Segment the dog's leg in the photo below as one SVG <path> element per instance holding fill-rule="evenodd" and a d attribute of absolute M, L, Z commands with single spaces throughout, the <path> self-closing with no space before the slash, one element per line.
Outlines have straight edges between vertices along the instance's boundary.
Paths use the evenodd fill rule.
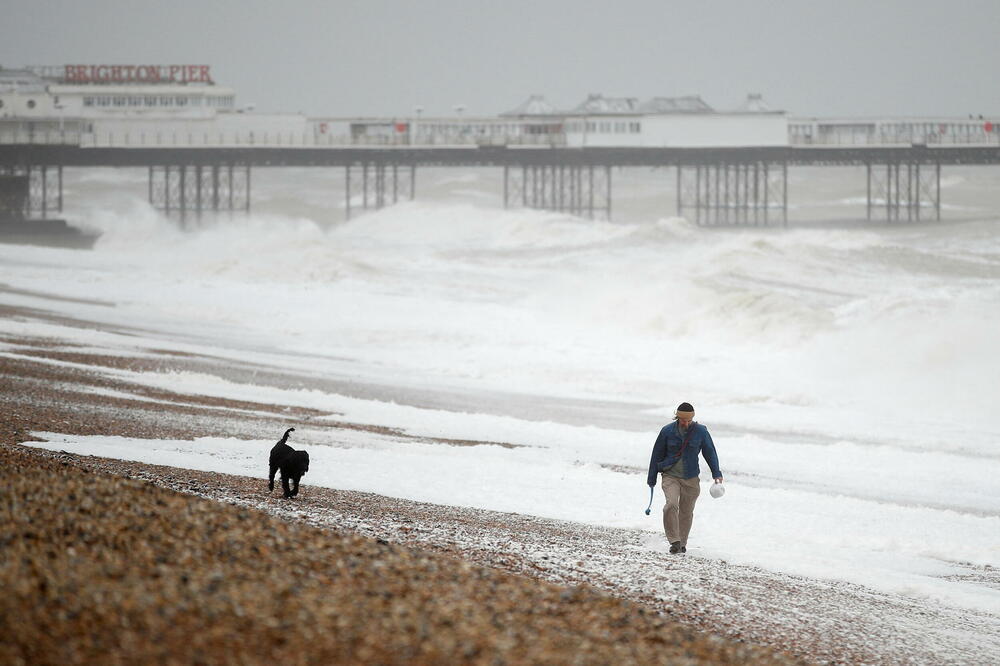
<path fill-rule="evenodd" d="M 291 498 L 292 494 L 289 485 L 289 477 L 282 473 L 281 480 L 284 493 L 284 498 Z"/>
<path fill-rule="evenodd" d="M 294 486 L 292 493 L 292 497 L 297 496 L 299 489 L 299 485 L 300 477 L 297 476 L 293 478 Z"/>
<path fill-rule="evenodd" d="M 269 481 L 268 486 L 269 492 L 274 490 L 274 481 L 275 475 L 278 469 L 278 465 L 270 465 L 269 474 Z"/>

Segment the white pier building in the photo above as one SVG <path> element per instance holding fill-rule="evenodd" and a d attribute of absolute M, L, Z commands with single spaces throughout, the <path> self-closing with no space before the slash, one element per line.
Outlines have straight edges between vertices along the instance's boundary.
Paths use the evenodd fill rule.
<path fill-rule="evenodd" d="M 215 83 L 208 65 L 73 65 L 0 69 L 0 143 L 60 143 L 94 147 L 390 147 L 453 147 L 502 146 L 515 147 L 684 148 L 800 146 L 1000 145 L 1000 118 L 791 118 L 783 111 L 771 110 L 759 95 L 749 95 L 745 103 L 736 110 L 716 110 L 698 96 L 658 97 L 646 100 L 593 94 L 571 109 L 559 110 L 536 94 L 511 111 L 494 116 L 423 117 L 421 113 L 389 118 L 307 117 L 299 113 L 265 114 L 237 107 L 235 90 Z"/>
<path fill-rule="evenodd" d="M 1000 117 L 935 118 L 790 118 L 786 112 L 769 108 L 760 95 L 750 95 L 739 109 L 717 110 L 698 96 L 640 98 L 591 95 L 572 108 L 559 110 L 538 95 L 497 116 L 466 116 L 459 107 L 453 117 L 425 117 L 420 111 L 396 117 L 368 118 L 308 117 L 300 113 L 257 113 L 237 105 L 234 91 L 215 82 L 208 65 L 72 65 L 0 70 L 0 174 L 18 191 L 13 207 L 42 215 L 62 209 L 62 169 L 65 164 L 148 165 L 150 203 L 168 214 L 250 209 L 251 166 L 332 165 L 345 167 L 345 206 L 348 218 L 359 199 L 362 209 L 377 208 L 414 195 L 417 164 L 492 165 L 504 169 L 504 206 L 551 209 L 581 215 L 611 217 L 612 168 L 623 166 L 675 166 L 677 215 L 692 213 L 696 224 L 765 224 L 788 217 L 788 164 L 846 164 L 863 166 L 867 174 L 867 219 L 884 212 L 886 220 L 917 220 L 928 213 L 940 218 L 940 172 L 942 163 L 1000 163 Z"/>

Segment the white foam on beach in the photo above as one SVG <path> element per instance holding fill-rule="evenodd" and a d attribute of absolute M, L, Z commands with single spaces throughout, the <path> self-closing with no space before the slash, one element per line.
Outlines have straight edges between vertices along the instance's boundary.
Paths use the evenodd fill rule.
<path fill-rule="evenodd" d="M 462 447 L 344 430 L 328 442 L 306 426 L 295 433 L 316 461 L 306 483 L 656 532 L 659 519 L 641 515 L 648 499 L 644 472 L 655 433 L 679 401 L 690 400 L 715 436 L 730 489 L 722 500 L 700 499 L 694 541 L 702 554 L 806 575 L 844 580 L 963 607 L 1000 612 L 993 589 L 948 578 L 973 565 L 1000 566 L 1000 422 L 992 385 L 1000 370 L 993 334 L 1000 327 L 1000 244 L 993 219 L 893 227 L 709 230 L 663 215 L 652 184 L 635 185 L 636 200 L 622 202 L 622 222 L 594 222 L 555 213 L 501 210 L 478 203 L 467 192 L 482 191 L 484 203 L 502 187 L 495 175 L 433 176 L 425 198 L 343 222 L 331 219 L 337 200 L 309 170 L 287 170 L 255 185 L 265 205 L 249 218 L 207 220 L 185 233 L 142 202 L 142 178 L 129 176 L 119 183 L 140 193 L 119 194 L 113 178 L 67 175 L 69 190 L 92 193 L 90 208 L 74 210 L 70 221 L 105 232 L 92 252 L 0 245 L 0 303 L 76 318 L 77 324 L 15 316 L 0 320 L 0 335 L 55 337 L 91 349 L 148 355 L 159 349 L 381 384 L 445 390 L 491 401 L 478 407 L 425 408 L 310 389 L 295 390 L 228 381 L 201 373 L 106 372 L 127 381 L 172 391 L 326 410 L 354 423 L 397 427 L 414 436 L 491 441 L 519 445 Z M 192 443 L 51 435 L 51 448 L 259 476 L 268 442 L 204 439 Z M 844 201 L 851 196 L 847 182 L 816 188 L 813 203 Z M 525 417 L 504 395 L 532 402 L 535 414 Z M 954 177 L 955 188 L 980 181 L 965 172 Z M 567 401 L 580 405 L 572 415 L 554 405 Z M 18 355 L 18 345 L 7 342 L 0 353 Z M 457 189 L 465 193 L 458 204 L 444 199 Z M 799 194 L 809 204 L 809 180 Z"/>
<path fill-rule="evenodd" d="M 920 504 L 931 497 L 914 497 L 907 476 L 914 470 L 904 462 L 896 465 L 900 481 L 882 483 L 876 498 L 851 496 L 857 487 L 810 486 L 808 477 L 795 489 L 772 483 L 743 484 L 744 473 L 732 475 L 725 497 L 716 500 L 703 493 L 692 538 L 693 554 L 818 578 L 852 581 L 875 589 L 991 613 L 1000 612 L 1000 591 L 945 578 L 965 573 L 968 565 L 996 564 L 996 535 L 1000 529 L 1000 517 Z M 332 441 L 318 441 L 305 425 L 293 435 L 292 443 L 309 451 L 312 464 L 303 484 L 373 492 L 412 500 L 464 506 L 661 533 L 659 510 L 663 499 L 657 487 L 652 516 L 642 514 L 649 497 L 638 475 L 610 470 L 600 464 L 608 456 L 569 427 L 542 423 L 548 446 L 461 446 L 404 440 L 392 436 L 353 431 L 339 432 Z M 38 433 L 49 441 L 38 447 L 262 478 L 262 493 L 270 441 L 203 438 L 192 441 L 145 440 Z M 611 433 L 606 442 L 623 447 L 612 459 L 641 455 L 647 446 L 633 434 Z M 760 447 L 753 457 L 775 461 L 774 445 Z M 839 451 L 832 451 L 821 459 L 832 466 Z M 976 506 L 978 498 L 972 494 L 959 501 Z M 809 450 L 813 465 L 823 466 Z M 593 443 L 602 433 L 591 432 Z M 491 419 L 478 415 L 480 424 Z"/>

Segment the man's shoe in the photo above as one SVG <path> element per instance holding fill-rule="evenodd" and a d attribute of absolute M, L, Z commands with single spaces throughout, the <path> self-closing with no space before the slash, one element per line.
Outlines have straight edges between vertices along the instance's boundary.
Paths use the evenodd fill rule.
<path fill-rule="evenodd" d="M 680 548 L 680 553 L 684 554 L 685 552 L 686 554 L 686 546 L 684 545 L 683 544 Z"/>
<path fill-rule="evenodd" d="M 671 542 L 669 551 L 672 555 L 681 552 L 682 547 L 680 541 Z"/>

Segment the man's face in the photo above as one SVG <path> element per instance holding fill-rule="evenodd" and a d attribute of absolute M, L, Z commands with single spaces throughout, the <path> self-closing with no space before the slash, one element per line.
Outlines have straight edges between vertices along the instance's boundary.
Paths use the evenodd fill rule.
<path fill-rule="evenodd" d="M 693 417 L 683 416 L 678 416 L 677 418 L 678 422 L 681 427 L 686 428 L 690 425 L 693 420 Z"/>

